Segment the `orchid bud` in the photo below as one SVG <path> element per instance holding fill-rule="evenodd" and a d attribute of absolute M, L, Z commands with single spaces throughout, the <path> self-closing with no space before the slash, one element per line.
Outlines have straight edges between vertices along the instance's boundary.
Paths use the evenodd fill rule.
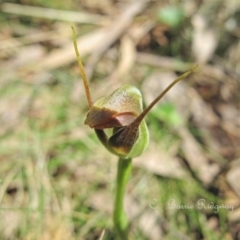
<path fill-rule="evenodd" d="M 141 155 L 148 145 L 149 137 L 148 129 L 144 119 L 146 115 L 152 108 L 175 84 L 189 75 L 195 70 L 197 66 L 194 67 L 190 70 L 179 77 L 173 82 L 144 110 L 143 109 L 142 96 L 140 91 L 135 86 L 125 85 L 119 88 L 107 97 L 102 97 L 93 104 L 88 84 L 80 56 L 77 48 L 75 32 L 73 28 L 73 36 L 74 46 L 84 84 L 86 94 L 89 105 L 90 108 L 84 123 L 94 129 L 99 139 L 108 150 L 114 154 L 122 158 L 133 158 Z M 103 130 L 108 128 L 113 128 L 112 136 L 108 137 Z"/>

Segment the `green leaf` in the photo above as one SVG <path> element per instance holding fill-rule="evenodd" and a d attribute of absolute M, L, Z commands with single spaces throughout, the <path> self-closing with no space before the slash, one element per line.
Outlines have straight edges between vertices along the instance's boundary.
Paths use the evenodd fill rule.
<path fill-rule="evenodd" d="M 167 6 L 163 8 L 161 8 L 158 12 L 157 17 L 160 22 L 169 25 L 169 26 L 174 28 L 179 26 L 182 22 L 184 20 L 185 16 L 183 9 L 181 7 L 173 6 Z"/>
<path fill-rule="evenodd" d="M 173 126 L 178 126 L 182 123 L 182 119 L 178 112 L 173 104 L 169 103 L 165 103 L 165 104 L 160 105 L 157 109 L 153 111 L 153 113 L 156 117 L 160 119 L 166 123 Z"/>

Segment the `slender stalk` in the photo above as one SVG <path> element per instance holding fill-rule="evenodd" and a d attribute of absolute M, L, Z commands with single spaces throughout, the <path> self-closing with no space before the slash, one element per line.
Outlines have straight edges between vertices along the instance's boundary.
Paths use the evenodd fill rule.
<path fill-rule="evenodd" d="M 89 87 L 87 79 L 83 65 L 81 59 L 78 49 L 77 44 L 76 38 L 76 34 L 74 29 L 72 26 L 72 33 L 74 46 L 75 52 L 78 62 L 81 75 L 83 80 L 85 91 L 87 98 L 89 106 L 90 109 L 93 105 L 93 103 Z"/>
<path fill-rule="evenodd" d="M 132 168 L 132 159 L 127 159 L 119 158 L 118 165 L 118 169 L 116 183 L 116 192 L 114 206 L 114 213 L 113 217 L 114 219 L 114 226 L 116 231 L 118 235 L 121 240 L 127 240 L 128 238 L 128 233 L 129 223 L 126 214 L 124 210 L 124 203 L 123 205 L 124 199 L 125 189 L 128 181 L 130 177 Z"/>
<path fill-rule="evenodd" d="M 151 102 L 149 106 L 145 109 L 144 110 L 134 121 L 136 123 L 140 124 L 140 123 L 142 120 L 152 108 L 173 86 L 177 83 L 190 75 L 198 66 L 199 65 L 195 65 L 193 68 L 181 75 L 177 78 L 170 84 L 168 86 L 164 91 Z M 134 124 L 133 122 L 132 124 Z"/>

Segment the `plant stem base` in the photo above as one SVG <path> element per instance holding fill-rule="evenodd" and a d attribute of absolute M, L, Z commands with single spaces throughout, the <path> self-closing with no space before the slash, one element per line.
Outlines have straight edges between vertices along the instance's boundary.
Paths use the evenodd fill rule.
<path fill-rule="evenodd" d="M 114 226 L 116 231 L 118 235 L 121 240 L 127 240 L 128 238 L 128 233 L 129 223 L 126 214 L 124 210 L 124 197 L 126 186 L 131 174 L 132 166 L 132 159 L 125 159 L 119 158 L 118 165 L 118 169 L 116 183 L 116 192 L 114 206 L 114 216 L 113 214 Z"/>

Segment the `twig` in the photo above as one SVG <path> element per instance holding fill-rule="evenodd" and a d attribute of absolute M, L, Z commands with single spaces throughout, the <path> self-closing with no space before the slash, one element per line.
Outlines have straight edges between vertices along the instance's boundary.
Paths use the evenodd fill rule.
<path fill-rule="evenodd" d="M 186 63 L 180 60 L 177 60 L 170 57 L 154 55 L 155 54 L 143 53 L 138 52 L 136 57 L 136 61 L 139 63 L 145 64 L 153 66 L 160 67 L 165 69 L 169 69 L 177 71 L 184 72 L 188 70 L 188 69 L 192 67 L 193 63 Z"/>
<path fill-rule="evenodd" d="M 7 3 L 3 3 L 2 5 L 1 3 L 1 11 L 14 14 L 35 17 L 51 19 L 71 22 L 82 23 L 87 23 L 101 25 L 105 25 L 109 24 L 109 19 L 100 15 L 94 14 L 85 13 L 62 10 L 60 10 L 52 9 L 39 7 L 25 6 L 18 4 Z"/>
<path fill-rule="evenodd" d="M 133 18 L 142 11 L 143 11 L 146 5 L 149 1 L 150 0 L 142 0 L 140 1 L 135 1 L 128 6 L 127 6 L 125 11 L 119 16 L 109 28 L 109 34 L 106 35 L 101 45 L 92 55 L 89 60 L 87 64 L 86 70 L 89 81 L 90 80 L 96 65 L 99 61 L 102 56 L 110 47 L 124 32 L 129 26 L 131 23 Z"/>
<path fill-rule="evenodd" d="M 16 38 L 12 38 L 0 41 L 0 50 L 3 50 L 8 49 L 14 47 L 19 47 L 25 45 L 42 42 L 43 41 L 47 41 L 52 40 L 59 39 L 59 36 L 56 31 L 48 31 L 46 32 L 39 32 L 32 34 Z"/>
<path fill-rule="evenodd" d="M 34 70 L 37 71 L 48 70 L 65 66 L 69 64 L 75 60 L 75 54 L 73 50 L 72 41 L 70 41 L 64 45 L 61 49 L 58 49 L 53 51 L 45 57 L 43 61 L 39 61 L 39 63 L 38 64 L 34 66 Z M 95 51 L 103 40 L 105 35 L 107 34 L 107 32 L 105 28 L 101 28 L 91 32 L 82 36 L 77 39 L 77 45 L 80 46 L 81 57 L 85 56 L 91 52 Z"/>

